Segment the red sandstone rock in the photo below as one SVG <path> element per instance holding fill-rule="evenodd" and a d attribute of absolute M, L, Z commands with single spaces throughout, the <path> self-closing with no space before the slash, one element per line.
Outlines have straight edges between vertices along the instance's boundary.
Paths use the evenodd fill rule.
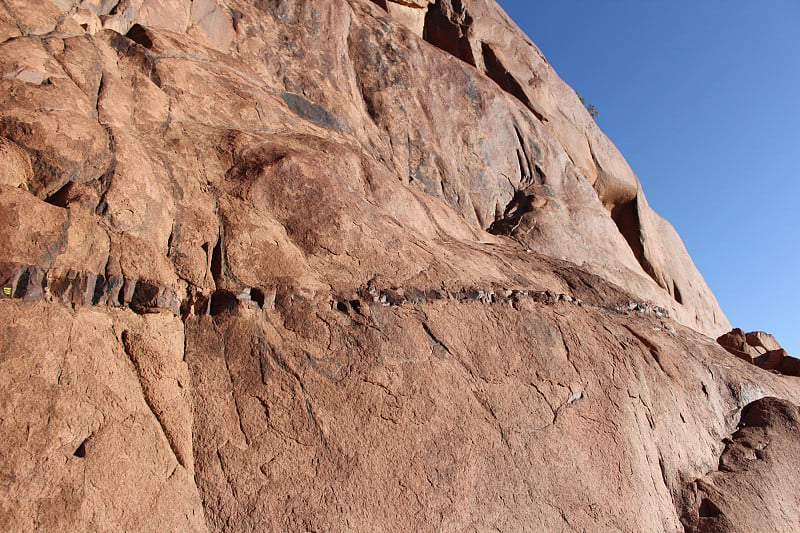
<path fill-rule="evenodd" d="M 749 345 L 757 348 L 761 348 L 767 351 L 780 350 L 781 346 L 773 336 L 768 333 L 760 331 L 746 333 L 746 341 Z"/>
<path fill-rule="evenodd" d="M 766 370 L 775 370 L 785 375 L 796 376 L 800 376 L 800 360 L 788 355 L 786 351 L 782 349 L 778 349 L 769 351 L 755 359 L 754 363 L 758 366 Z"/>
<path fill-rule="evenodd" d="M 731 331 L 717 338 L 717 342 L 724 348 L 734 355 L 748 362 L 753 363 L 755 358 L 760 356 L 761 354 L 748 344 L 744 331 L 738 328 L 736 328 Z"/>
<path fill-rule="evenodd" d="M 10 290 L 0 300 L 0 525 L 3 530 L 565 530 L 678 531 L 685 527 L 750 527 L 755 508 L 771 528 L 788 530 L 796 524 L 775 505 L 757 506 L 760 498 L 792 503 L 798 488 L 781 480 L 798 439 L 789 426 L 800 397 L 793 358 L 781 356 L 778 375 L 737 360 L 709 338 L 731 328 L 670 225 L 649 208 L 634 173 L 536 48 L 492 1 L 293 0 L 246 2 L 7 0 L 0 5 L 0 240 L 0 282 Z M 743 474 L 756 491 L 745 494 L 713 472 L 738 422 L 749 426 L 760 408 L 779 454 Z M 750 362 L 761 354 L 739 333 L 729 348 Z M 765 351 L 770 338 L 756 335 Z"/>
<path fill-rule="evenodd" d="M 727 442 L 717 470 L 694 482 L 690 498 L 691 503 L 682 519 L 687 531 L 729 531 L 736 532 L 793 530 L 800 521 L 800 502 L 792 473 L 798 470 L 800 454 L 800 414 L 797 405 L 774 398 L 763 398 L 749 405 L 743 410 L 739 428 Z"/>
<path fill-rule="evenodd" d="M 785 375 L 798 376 L 800 371 L 800 364 L 796 358 L 789 356 L 772 335 L 764 332 L 753 332 L 745 334 L 743 330 L 737 328 L 717 338 L 717 342 L 730 353 L 765 370 L 769 370 L 779 372 Z"/>

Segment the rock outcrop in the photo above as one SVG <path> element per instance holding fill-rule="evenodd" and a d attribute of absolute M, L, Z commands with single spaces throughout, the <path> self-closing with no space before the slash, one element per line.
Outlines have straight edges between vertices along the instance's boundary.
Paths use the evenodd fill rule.
<path fill-rule="evenodd" d="M 649 208 L 635 174 L 541 54 L 493 1 L 240 0 L 0 1 L 0 348 L 0 528 L 4 530 L 548 530 L 670 531 L 744 528 L 752 508 L 769 515 L 763 523 L 789 531 L 797 517 L 780 511 L 797 498 L 797 488 L 778 479 L 794 459 L 800 389 L 795 372 L 768 373 L 754 363 L 782 371 L 788 359 L 767 334 L 743 335 L 722 347 L 712 340 L 731 327 L 671 226 Z M 730 472 L 720 466 L 757 448 L 756 437 L 777 443 L 763 459 Z M 740 478 L 754 487 L 751 494 L 736 491 Z"/>
<path fill-rule="evenodd" d="M 772 335 L 761 331 L 746 333 L 738 327 L 717 338 L 717 342 L 730 353 L 765 370 L 774 371 L 786 375 L 800 377 L 800 359 L 790 356 L 781 346 Z"/>

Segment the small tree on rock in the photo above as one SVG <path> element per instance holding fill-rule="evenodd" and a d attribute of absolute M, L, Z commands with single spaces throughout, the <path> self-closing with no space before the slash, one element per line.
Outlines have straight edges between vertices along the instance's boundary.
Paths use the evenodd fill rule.
<path fill-rule="evenodd" d="M 596 107 L 592 104 L 587 104 L 585 98 L 583 97 L 578 93 L 576 93 L 578 96 L 581 102 L 585 107 L 589 113 L 592 118 L 595 119 L 598 117 L 599 113 Z"/>

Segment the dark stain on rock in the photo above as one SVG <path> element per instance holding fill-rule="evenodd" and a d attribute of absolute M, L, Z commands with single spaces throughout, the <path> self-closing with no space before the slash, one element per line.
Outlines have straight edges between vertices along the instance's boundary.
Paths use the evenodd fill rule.
<path fill-rule="evenodd" d="M 324 108 L 318 104 L 314 103 L 299 95 L 287 92 L 282 94 L 282 98 L 289 108 L 296 114 L 302 118 L 320 127 L 337 131 L 343 131 L 342 126 L 336 118 Z"/>

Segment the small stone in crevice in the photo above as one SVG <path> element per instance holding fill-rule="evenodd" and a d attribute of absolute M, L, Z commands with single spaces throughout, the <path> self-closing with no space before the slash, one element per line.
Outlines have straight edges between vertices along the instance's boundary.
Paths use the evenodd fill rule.
<path fill-rule="evenodd" d="M 604 307 L 604 310 L 620 314 L 627 314 L 632 313 L 639 314 L 652 315 L 661 318 L 670 318 L 669 311 L 663 308 L 647 302 L 635 302 L 632 301 L 624 303 L 612 304 Z"/>

